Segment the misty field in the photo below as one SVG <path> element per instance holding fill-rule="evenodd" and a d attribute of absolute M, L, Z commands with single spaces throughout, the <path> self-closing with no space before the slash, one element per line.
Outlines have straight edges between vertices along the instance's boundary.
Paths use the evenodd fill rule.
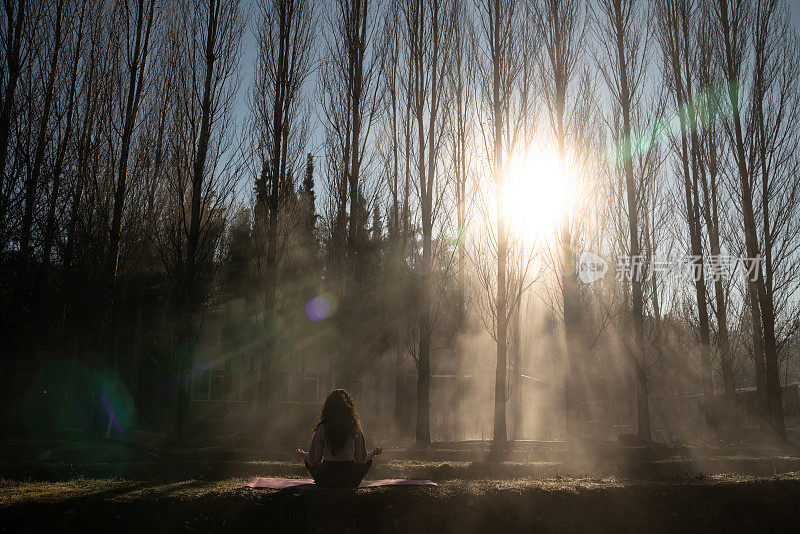
<path fill-rule="evenodd" d="M 528 442 L 515 444 L 507 462 L 483 462 L 489 444 L 479 442 L 442 444 L 425 451 L 394 448 L 376 463 L 367 478 L 431 478 L 438 487 L 391 487 L 350 490 L 255 490 L 243 486 L 251 476 L 307 477 L 300 463 L 276 451 L 223 448 L 147 449 L 120 442 L 59 441 L 45 444 L 29 441 L 13 441 L 0 446 L 0 527 L 5 531 L 34 530 L 139 531 L 223 531 L 248 529 L 261 531 L 432 532 L 527 532 L 538 530 L 668 531 L 746 529 L 769 526 L 789 530 L 800 518 L 800 456 L 789 451 L 728 450 L 720 448 L 625 447 L 609 443 L 588 444 L 579 450 L 559 443 Z"/>
<path fill-rule="evenodd" d="M 0 22 L 0 531 L 249 531 L 447 532 L 800 530 L 800 4 L 793 0 L 4 0 Z M 431 479 L 438 486 L 261 490 L 244 486 L 251 477 L 309 477 L 301 457 L 320 486 L 354 486 L 375 458 L 368 479 Z"/>

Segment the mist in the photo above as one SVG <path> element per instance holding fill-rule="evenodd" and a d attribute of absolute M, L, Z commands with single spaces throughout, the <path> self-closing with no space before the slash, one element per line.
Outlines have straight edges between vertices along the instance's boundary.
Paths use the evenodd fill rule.
<path fill-rule="evenodd" d="M 437 443 L 479 442 L 492 459 L 505 460 L 513 442 L 691 445 L 784 444 L 798 431 L 798 135 L 800 46 L 788 3 L 640 2 L 489 2 L 480 8 L 468 2 L 291 1 L 140 3 L 83 1 L 17 3 L 5 22 L 0 140 L 4 426 L 9 435 L 88 436 L 136 441 L 289 445 L 306 440 L 328 392 L 341 386 L 354 395 L 363 425 L 377 441 L 422 451 Z"/>

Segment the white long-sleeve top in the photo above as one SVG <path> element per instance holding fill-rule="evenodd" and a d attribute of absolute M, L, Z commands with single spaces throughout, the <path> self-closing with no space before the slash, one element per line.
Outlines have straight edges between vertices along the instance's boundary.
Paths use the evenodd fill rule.
<path fill-rule="evenodd" d="M 348 438 L 338 452 L 334 455 L 326 436 L 326 428 L 324 424 L 318 427 L 313 436 L 309 450 L 304 456 L 309 465 L 314 466 L 319 464 L 322 460 L 331 461 L 355 461 L 361 463 L 365 463 L 372 459 L 372 453 L 367 453 L 365 443 L 364 435 L 360 427 L 356 433 Z"/>

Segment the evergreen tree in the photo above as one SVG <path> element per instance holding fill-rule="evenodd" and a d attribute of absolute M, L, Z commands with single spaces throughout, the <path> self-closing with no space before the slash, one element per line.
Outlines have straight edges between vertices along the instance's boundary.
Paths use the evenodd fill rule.
<path fill-rule="evenodd" d="M 249 286 L 253 283 L 250 277 L 250 267 L 252 244 L 250 211 L 245 209 L 236 214 L 231 223 L 227 239 L 225 263 L 226 268 L 223 283 L 224 298 L 238 298 L 246 295 L 251 291 Z"/>
<path fill-rule="evenodd" d="M 374 244 L 379 245 L 382 237 L 382 220 L 379 206 L 376 204 L 373 211 L 372 225 L 370 230 L 371 234 L 371 238 Z"/>
<path fill-rule="evenodd" d="M 312 154 L 308 152 L 307 156 L 305 176 L 301 185 L 300 196 L 301 200 L 306 211 L 306 226 L 310 233 L 314 233 L 318 216 L 316 212 L 316 195 L 314 187 L 314 163 Z"/>
<path fill-rule="evenodd" d="M 358 194 L 357 210 L 355 214 L 351 214 L 351 224 L 356 227 L 352 233 L 354 240 L 350 248 L 356 257 L 363 258 L 366 254 L 370 240 L 370 214 L 367 205 L 367 201 L 361 189 Z M 359 271 L 358 266 L 355 271 Z"/>

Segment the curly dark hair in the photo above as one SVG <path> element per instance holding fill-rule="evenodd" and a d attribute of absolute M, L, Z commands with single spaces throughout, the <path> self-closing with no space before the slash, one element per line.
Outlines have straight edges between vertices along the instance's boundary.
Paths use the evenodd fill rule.
<path fill-rule="evenodd" d="M 326 438 L 333 454 L 338 454 L 348 438 L 355 435 L 360 427 L 360 423 L 353 399 L 345 389 L 336 389 L 329 394 L 319 415 L 319 421 L 312 430 L 312 434 L 317 431 L 320 425 L 325 425 L 326 433 Z"/>

